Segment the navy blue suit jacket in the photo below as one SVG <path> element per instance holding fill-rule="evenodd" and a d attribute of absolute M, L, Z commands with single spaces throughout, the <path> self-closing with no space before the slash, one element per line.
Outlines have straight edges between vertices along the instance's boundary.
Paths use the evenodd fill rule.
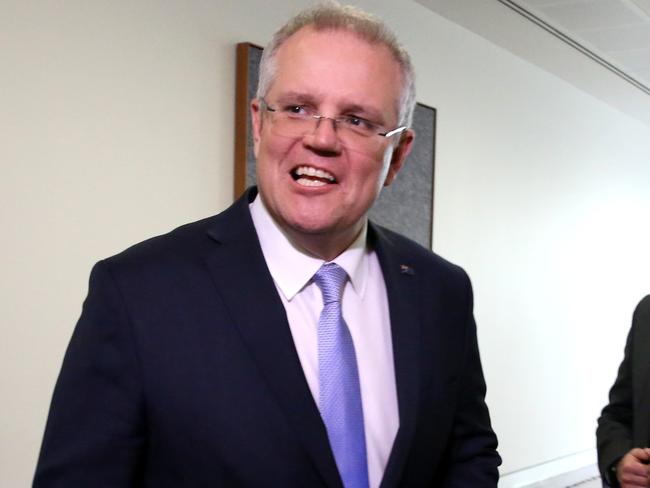
<path fill-rule="evenodd" d="M 253 188 L 230 208 L 217 216 L 178 228 L 167 235 L 150 239 L 96 265 L 91 274 L 89 292 L 65 357 L 54 395 L 34 482 L 35 488 L 182 487 L 342 487 L 324 426 L 302 370 L 281 301 L 265 263 L 247 205 L 257 191 Z M 461 269 L 389 230 L 370 225 L 369 242 L 377 253 L 386 282 L 392 331 L 400 424 L 381 487 L 496 487 L 499 458 L 484 399 L 485 386 L 478 353 L 470 281 Z"/>

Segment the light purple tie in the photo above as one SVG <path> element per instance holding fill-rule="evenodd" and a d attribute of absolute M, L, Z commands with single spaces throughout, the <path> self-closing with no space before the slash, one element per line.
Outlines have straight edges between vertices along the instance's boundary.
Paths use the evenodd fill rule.
<path fill-rule="evenodd" d="M 326 263 L 316 273 L 313 279 L 322 292 L 324 307 L 320 316 L 318 328 L 319 386 L 319 408 L 326 427 L 331 447 L 345 488 L 368 488 L 368 475 L 363 413 L 357 364 L 354 346 L 349 330 L 342 316 L 341 303 L 343 289 L 348 277 L 344 269 L 333 263 Z"/>

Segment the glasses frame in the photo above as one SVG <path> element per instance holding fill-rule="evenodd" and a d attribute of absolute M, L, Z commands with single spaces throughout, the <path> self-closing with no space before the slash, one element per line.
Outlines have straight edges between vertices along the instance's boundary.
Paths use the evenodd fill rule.
<path fill-rule="evenodd" d="M 348 116 L 331 117 L 319 114 L 311 114 L 307 117 L 311 117 L 319 121 L 324 120 L 331 120 L 334 124 L 334 128 L 338 127 L 338 124 Z M 374 134 L 382 137 L 389 138 L 406 130 L 408 128 L 405 126 L 400 126 L 386 132 L 378 132 Z M 274 108 L 269 105 L 264 98 L 260 98 L 261 106 L 267 111 L 273 113 L 277 113 L 277 108 Z M 375 124 L 371 122 L 372 124 L 377 125 Z"/>

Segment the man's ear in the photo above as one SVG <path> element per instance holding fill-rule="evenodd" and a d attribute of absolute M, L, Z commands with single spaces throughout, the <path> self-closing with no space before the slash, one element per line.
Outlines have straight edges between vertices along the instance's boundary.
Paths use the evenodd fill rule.
<path fill-rule="evenodd" d="M 254 154 L 257 159 L 258 154 L 259 144 L 261 136 L 262 124 L 262 110 L 260 105 L 260 101 L 255 97 L 251 102 L 250 108 L 251 112 L 252 130 L 254 149 Z"/>
<path fill-rule="evenodd" d="M 402 135 L 399 143 L 393 152 L 389 168 L 384 182 L 384 186 L 388 186 L 392 183 L 403 164 L 412 147 L 415 136 L 415 132 L 411 129 L 407 129 Z"/>

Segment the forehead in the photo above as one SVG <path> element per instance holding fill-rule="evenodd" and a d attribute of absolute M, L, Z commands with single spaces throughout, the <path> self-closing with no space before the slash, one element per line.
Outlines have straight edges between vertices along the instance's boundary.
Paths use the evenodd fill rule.
<path fill-rule="evenodd" d="M 400 66 L 387 46 L 379 43 L 371 43 L 352 32 L 341 30 L 315 30 L 309 26 L 300 30 L 287 39 L 280 47 L 276 55 L 276 73 L 268 94 L 280 95 L 285 92 L 303 93 L 322 98 L 326 101 L 367 105 L 378 110 L 397 113 L 398 102 L 402 87 L 402 75 Z"/>

